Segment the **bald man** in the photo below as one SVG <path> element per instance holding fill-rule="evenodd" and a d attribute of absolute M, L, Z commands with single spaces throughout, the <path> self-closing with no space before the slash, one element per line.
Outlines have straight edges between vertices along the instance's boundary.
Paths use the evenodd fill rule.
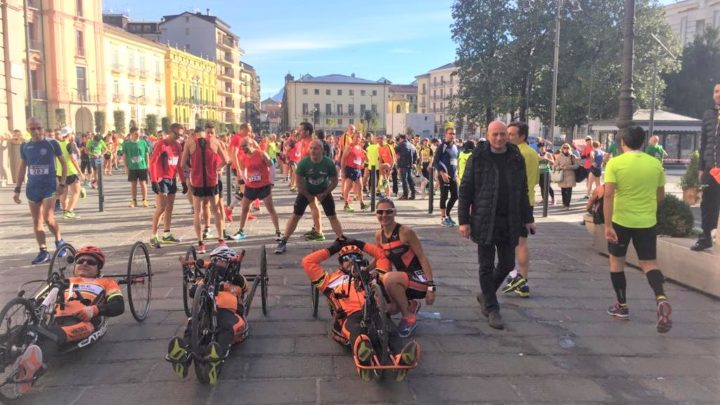
<path fill-rule="evenodd" d="M 524 230 L 531 234 L 535 234 L 535 228 L 532 207 L 529 202 L 525 162 L 519 148 L 508 141 L 508 134 L 506 125 L 498 120 L 488 124 L 487 140 L 479 143 L 466 163 L 466 169 L 460 186 L 458 212 L 460 236 L 469 237 L 478 245 L 479 277 L 482 293 L 477 296 L 483 314 L 492 328 L 503 329 L 504 325 L 499 309 L 496 293 L 505 278 L 515 265 L 515 249 Z M 496 267 L 495 262 L 496 251 L 498 262 Z"/>

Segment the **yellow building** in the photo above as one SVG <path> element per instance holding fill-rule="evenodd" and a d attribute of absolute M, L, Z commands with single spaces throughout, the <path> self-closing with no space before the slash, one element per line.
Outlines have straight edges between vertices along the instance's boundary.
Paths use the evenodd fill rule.
<path fill-rule="evenodd" d="M 157 118 L 158 127 L 162 117 L 166 116 L 168 111 L 166 93 L 165 56 L 168 51 L 168 47 L 127 32 L 119 28 L 105 24 L 103 41 L 106 59 L 109 65 L 106 71 L 106 92 L 108 96 L 107 105 L 106 129 L 114 128 L 115 116 L 115 111 L 123 111 L 125 120 L 122 126 L 126 129 L 133 127 L 146 128 L 146 117 L 150 114 L 154 114 Z M 152 134 L 159 128 L 147 128 Z"/>
<path fill-rule="evenodd" d="M 194 127 L 199 119 L 207 120 L 222 121 L 218 109 L 217 94 L 218 96 L 217 66 L 213 61 L 207 60 L 173 47 L 169 47 L 165 59 L 167 114 L 173 122 L 177 122 L 189 127 Z"/>

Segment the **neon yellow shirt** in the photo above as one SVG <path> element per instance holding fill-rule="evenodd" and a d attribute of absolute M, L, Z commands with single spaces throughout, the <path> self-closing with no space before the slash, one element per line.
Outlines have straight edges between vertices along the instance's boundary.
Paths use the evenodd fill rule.
<path fill-rule="evenodd" d="M 77 170 L 73 164 L 70 157 L 70 153 L 69 149 L 76 150 L 75 146 L 69 147 L 70 142 L 64 140 L 62 141 L 57 141 L 61 149 L 62 155 L 66 163 L 67 169 L 66 175 L 69 176 L 78 174 Z M 61 175 L 61 171 L 62 167 L 57 157 L 55 164 L 56 171 L 56 175 L 59 176 Z"/>
<path fill-rule="evenodd" d="M 370 144 L 372 145 L 368 145 L 366 152 L 367 152 L 368 163 L 368 167 L 373 167 L 378 168 L 379 166 L 379 145 L 377 144 Z"/>
<path fill-rule="evenodd" d="M 665 176 L 661 163 L 653 157 L 639 150 L 624 153 L 608 161 L 605 173 L 605 183 L 615 183 L 615 193 L 614 197 L 612 222 L 627 228 L 650 228 L 657 224 L 657 189 L 665 185 Z"/>
<path fill-rule="evenodd" d="M 535 187 L 539 182 L 539 157 L 536 151 L 530 147 L 527 143 L 524 142 L 518 146 L 525 162 L 528 187 L 528 194 L 530 206 L 534 206 L 535 200 Z"/>
<path fill-rule="evenodd" d="M 458 168 L 459 172 L 458 183 L 461 183 L 465 170 L 466 164 L 469 158 L 472 154 L 472 152 L 470 151 L 464 151 L 459 154 L 458 159 Z"/>

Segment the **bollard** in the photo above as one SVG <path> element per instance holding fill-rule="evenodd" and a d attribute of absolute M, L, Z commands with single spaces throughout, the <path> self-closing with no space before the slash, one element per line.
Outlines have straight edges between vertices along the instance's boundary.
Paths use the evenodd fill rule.
<path fill-rule="evenodd" d="M 100 158 L 95 160 L 97 174 L 98 192 L 99 212 L 104 212 L 104 206 L 103 171 L 103 160 L 104 159 Z"/>
<path fill-rule="evenodd" d="M 543 208 L 543 212 L 542 217 L 545 217 L 544 218 L 548 216 L 548 212 L 549 184 L 549 180 L 550 174 L 548 173 L 543 176 L 544 178 L 543 184 L 541 186 L 545 192 L 541 192 L 541 195 L 544 195 Z"/>
<path fill-rule="evenodd" d="M 428 183 L 428 214 L 432 214 L 433 212 L 434 189 L 434 179 L 435 175 L 434 173 L 434 169 L 431 165 L 428 169 L 429 176 Z"/>
<path fill-rule="evenodd" d="M 370 195 L 370 203 L 371 211 L 374 212 L 376 208 L 376 197 L 377 189 L 376 184 L 377 180 L 376 177 L 377 169 L 374 167 L 370 167 L 369 189 Z"/>
<path fill-rule="evenodd" d="M 226 190 L 226 202 L 227 206 L 230 206 L 232 202 L 232 190 L 233 188 L 231 168 L 228 164 L 228 166 L 226 166 L 226 182 L 225 186 Z"/>

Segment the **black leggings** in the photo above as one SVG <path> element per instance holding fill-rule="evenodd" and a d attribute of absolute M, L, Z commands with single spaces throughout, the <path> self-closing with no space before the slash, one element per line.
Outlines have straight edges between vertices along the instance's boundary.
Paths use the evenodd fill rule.
<path fill-rule="evenodd" d="M 711 231 L 717 227 L 718 217 L 720 210 L 720 184 L 710 175 L 709 170 L 704 170 L 701 183 L 707 186 L 703 192 L 701 207 L 701 224 L 704 235 L 708 238 L 711 236 Z"/>
<path fill-rule="evenodd" d="M 458 185 L 456 179 L 452 179 L 446 184 L 440 176 L 439 180 L 440 192 L 440 209 L 443 210 L 444 216 L 450 217 L 450 213 L 452 209 L 458 198 Z M 448 201 L 448 193 L 451 195 Z"/>
<path fill-rule="evenodd" d="M 570 206 L 572 194 L 572 187 L 568 187 L 566 188 L 561 188 L 563 206 L 568 207 Z"/>
<path fill-rule="evenodd" d="M 554 199 L 554 191 L 553 191 L 549 177 L 549 173 L 540 173 L 539 184 L 541 191 L 543 200 L 547 200 L 547 193 L 544 186 L 547 177 L 548 185 L 548 191 L 550 196 L 553 201 Z"/>

